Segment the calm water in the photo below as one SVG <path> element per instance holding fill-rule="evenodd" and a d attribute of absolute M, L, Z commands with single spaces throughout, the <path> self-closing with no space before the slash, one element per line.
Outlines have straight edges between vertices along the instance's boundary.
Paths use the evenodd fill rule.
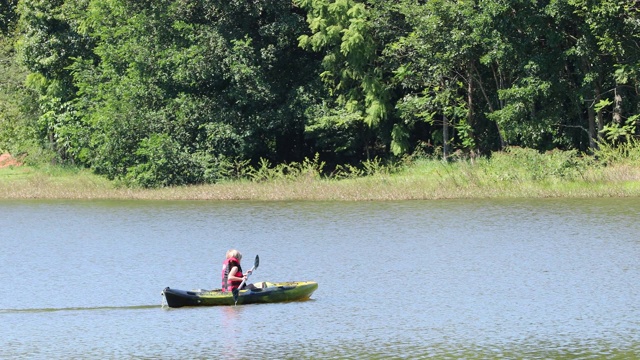
<path fill-rule="evenodd" d="M 627 358 L 640 352 L 640 199 L 596 199 L 592 200 L 531 200 L 374 202 L 352 203 L 324 202 L 276 202 L 0 201 L 0 358 L 238 358 L 591 358 Z M 165 286 L 187 289 L 219 287 L 219 269 L 227 248 L 238 247 L 245 255 L 245 267 L 250 267 L 254 254 L 260 254 L 260 266 L 250 281 L 318 280 L 320 287 L 309 302 L 231 307 L 162 309 L 160 292 Z"/>

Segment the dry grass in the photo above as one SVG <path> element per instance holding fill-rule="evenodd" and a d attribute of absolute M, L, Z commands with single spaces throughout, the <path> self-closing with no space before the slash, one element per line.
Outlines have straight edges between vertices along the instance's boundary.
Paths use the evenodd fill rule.
<path fill-rule="evenodd" d="M 640 197 L 640 165 L 624 163 L 605 166 L 583 165 L 557 175 L 556 164 L 565 164 L 563 159 L 540 166 L 541 159 L 533 158 L 533 169 L 522 166 L 507 155 L 481 161 L 446 163 L 436 160 L 423 160 L 392 174 L 385 171 L 379 171 L 370 176 L 349 178 L 339 180 L 305 176 L 294 178 L 275 178 L 264 182 L 236 181 L 216 184 L 152 189 L 135 189 L 115 186 L 115 183 L 84 170 L 55 167 L 34 168 L 23 166 L 11 166 L 0 169 L 0 199 L 153 199 L 176 200 L 257 200 L 266 201 L 289 200 L 326 200 L 349 201 L 443 199 L 466 198 L 529 198 L 554 197 Z"/>

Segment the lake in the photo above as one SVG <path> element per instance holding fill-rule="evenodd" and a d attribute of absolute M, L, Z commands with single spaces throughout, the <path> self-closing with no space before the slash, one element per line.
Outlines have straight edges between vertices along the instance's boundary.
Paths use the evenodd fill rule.
<path fill-rule="evenodd" d="M 372 202 L 45 201 L 0 201 L 0 350 L 0 359 L 207 358 L 253 359 L 342 358 L 627 358 L 640 353 L 640 198 L 615 199 L 538 199 Z M 257 253 L 261 264 L 248 281 L 318 281 L 319 287 L 309 301 L 279 304 L 170 309 L 161 307 L 163 288 L 194 289 L 220 287 L 220 267 L 228 248 L 238 248 L 244 255 L 244 268 L 249 269 Z"/>

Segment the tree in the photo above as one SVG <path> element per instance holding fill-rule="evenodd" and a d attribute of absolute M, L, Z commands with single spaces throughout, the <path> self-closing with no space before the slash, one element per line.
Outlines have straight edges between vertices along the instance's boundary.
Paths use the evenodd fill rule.
<path fill-rule="evenodd" d="M 597 78 L 598 82 L 594 96 L 590 107 L 598 110 L 597 112 L 606 111 L 608 115 L 607 119 L 603 116 L 598 116 L 599 122 L 599 129 L 605 136 L 611 140 L 628 137 L 638 133 L 640 107 L 638 100 L 638 92 L 640 69 L 640 46 L 638 42 L 640 35 L 640 8 L 636 2 L 617 0 L 594 1 L 588 0 L 569 0 L 568 2 L 575 7 L 575 12 L 587 26 L 585 37 L 591 40 L 590 47 L 596 49 L 601 62 L 606 61 L 609 65 L 602 69 Z"/>
<path fill-rule="evenodd" d="M 325 102 L 332 107 L 319 111 L 318 121 L 309 126 L 314 132 L 323 127 L 329 131 L 340 129 L 342 135 L 345 124 L 349 124 L 348 131 L 361 134 L 362 138 L 351 138 L 350 143 L 356 146 L 365 145 L 366 157 L 371 157 L 370 150 L 387 153 L 389 149 L 399 156 L 407 151 L 404 134 L 398 131 L 393 114 L 396 94 L 392 84 L 393 70 L 384 55 L 385 47 L 407 30 L 404 18 L 393 4 L 383 1 L 372 0 L 366 1 L 344 0 L 298 0 L 294 2 L 307 11 L 307 20 L 311 33 L 300 37 L 300 47 L 323 54 L 321 77 L 334 101 Z M 351 119 L 347 123 L 343 119 Z M 366 129 L 359 125 L 363 123 Z"/>
<path fill-rule="evenodd" d="M 437 145 L 441 145 L 444 158 L 448 158 L 451 142 L 450 127 L 454 127 L 457 131 L 461 146 L 469 150 L 475 150 L 477 139 L 474 134 L 473 125 L 475 120 L 472 112 L 474 101 L 472 69 L 477 66 L 478 50 L 478 24 L 475 7 L 471 2 L 445 1 L 436 0 L 423 2 L 407 1 L 403 2 L 402 11 L 412 29 L 410 33 L 398 39 L 388 50 L 388 55 L 397 66 L 395 73 L 395 80 L 402 89 L 404 94 L 396 104 L 404 133 L 411 131 L 423 122 L 433 125 L 438 125 L 442 129 L 433 128 L 429 138 Z"/>
<path fill-rule="evenodd" d="M 25 87 L 25 79 L 28 73 L 19 63 L 15 49 L 15 44 L 19 34 L 16 29 L 18 16 L 17 9 L 18 4 L 17 0 L 1 0 L 0 5 L 0 79 L 3 79 L 0 83 L 0 152 L 8 151 L 14 154 L 23 155 L 27 153 L 40 153 L 37 132 L 36 134 L 37 124 L 32 120 L 38 117 L 38 110 L 36 105 L 37 95 Z"/>
<path fill-rule="evenodd" d="M 71 67 L 81 96 L 77 104 L 81 110 L 83 121 L 92 129 L 91 144 L 83 160 L 97 171 L 112 178 L 125 177 L 131 182 L 151 186 L 149 179 L 172 179 L 170 184 L 216 181 L 220 176 L 224 163 L 236 159 L 255 161 L 264 157 L 278 162 L 299 159 L 304 156 L 303 139 L 304 112 L 308 106 L 304 94 L 309 92 L 308 84 L 313 75 L 314 58 L 297 47 L 293 41 L 303 30 L 303 18 L 287 3 L 263 1 L 176 0 L 148 1 L 101 0 L 88 3 L 87 15 L 80 26 L 96 43 L 95 51 L 98 61 L 83 59 Z M 184 159 L 179 162 L 168 161 L 164 167 L 148 166 L 150 162 L 169 155 Z M 172 172 L 183 175 L 170 177 L 163 176 Z"/>
<path fill-rule="evenodd" d="M 91 39 L 78 33 L 69 14 L 82 8 L 83 4 L 82 0 L 45 0 L 21 0 L 18 4 L 20 19 L 19 27 L 21 34 L 17 45 L 20 62 L 30 71 L 25 84 L 40 95 L 38 101 L 40 115 L 37 126 L 38 133 L 44 147 L 54 152 L 60 161 L 73 160 L 82 145 L 77 144 L 78 133 L 83 131 L 74 110 L 73 102 L 76 90 L 69 68 L 77 57 L 90 57 L 92 45 Z"/>

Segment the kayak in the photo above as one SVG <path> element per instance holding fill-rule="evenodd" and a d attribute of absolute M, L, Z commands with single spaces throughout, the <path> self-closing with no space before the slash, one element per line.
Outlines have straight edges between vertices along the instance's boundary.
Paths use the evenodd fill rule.
<path fill-rule="evenodd" d="M 237 304 L 271 303 L 307 300 L 318 287 L 317 282 L 309 281 L 302 281 L 300 282 L 289 282 L 273 283 L 267 282 L 259 283 L 257 287 L 252 286 L 238 292 L 238 297 Z M 236 303 L 231 292 L 222 292 L 221 289 L 207 290 L 180 290 L 167 287 L 162 292 L 166 303 L 169 307 L 176 308 L 186 306 L 212 306 L 235 305 Z"/>

